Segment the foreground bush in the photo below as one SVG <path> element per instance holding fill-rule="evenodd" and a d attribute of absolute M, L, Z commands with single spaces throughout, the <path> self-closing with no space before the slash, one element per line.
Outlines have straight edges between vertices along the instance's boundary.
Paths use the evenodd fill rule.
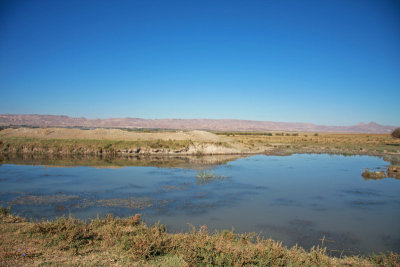
<path fill-rule="evenodd" d="M 9 210 L 3 209 L 0 213 L 0 262 L 2 266 L 27 265 L 98 265 L 173 266 L 321 266 L 400 266 L 400 259 L 399 254 L 391 253 L 368 257 L 357 256 L 337 258 L 328 256 L 326 249 L 318 246 L 312 248 L 308 251 L 298 247 L 287 248 L 280 243 L 269 239 L 263 239 L 254 234 L 238 234 L 228 231 L 209 233 L 207 227 L 193 228 L 190 233 L 168 234 L 165 226 L 158 224 L 149 227 L 140 221 L 140 216 L 122 219 L 109 215 L 102 219 L 98 219 L 87 222 L 71 218 L 63 218 L 53 221 L 29 222 L 24 219 L 10 215 Z"/>

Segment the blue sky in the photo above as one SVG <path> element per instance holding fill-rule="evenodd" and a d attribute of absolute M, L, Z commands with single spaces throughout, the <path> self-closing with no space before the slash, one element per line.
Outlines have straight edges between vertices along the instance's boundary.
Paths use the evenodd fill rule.
<path fill-rule="evenodd" d="M 0 90 L 1 98 L 0 113 L 50 114 L 94 118 L 125 117 L 158 118 L 227 118 L 274 121 L 292 121 L 334 125 L 345 125 L 373 121 L 383 124 L 400 126 L 400 1 L 340 1 L 163 1 L 39 1 L 5 0 L 0 2 Z"/>

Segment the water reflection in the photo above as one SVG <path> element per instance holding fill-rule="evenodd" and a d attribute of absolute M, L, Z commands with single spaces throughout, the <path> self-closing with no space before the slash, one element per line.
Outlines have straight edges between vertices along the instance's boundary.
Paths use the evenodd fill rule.
<path fill-rule="evenodd" d="M 178 168 L 199 169 L 210 168 L 230 162 L 245 157 L 242 155 L 220 155 L 198 156 L 159 156 L 151 155 L 121 156 L 117 157 L 107 156 L 73 155 L 57 155 L 19 154 L 10 154 L 8 155 L 0 155 L 0 164 L 33 165 L 39 165 L 53 167 L 64 167 L 87 166 L 102 168 L 116 168 L 134 166 L 145 166 L 165 168 Z"/>

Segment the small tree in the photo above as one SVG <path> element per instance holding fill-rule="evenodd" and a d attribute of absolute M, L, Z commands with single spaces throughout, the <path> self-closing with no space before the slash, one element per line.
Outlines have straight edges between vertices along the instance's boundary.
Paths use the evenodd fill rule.
<path fill-rule="evenodd" d="M 392 137 L 396 138 L 400 138 L 400 128 L 397 128 L 391 133 Z"/>

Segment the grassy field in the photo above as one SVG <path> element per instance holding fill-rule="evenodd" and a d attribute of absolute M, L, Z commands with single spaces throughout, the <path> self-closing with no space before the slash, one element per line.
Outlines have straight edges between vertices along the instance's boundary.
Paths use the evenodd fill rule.
<path fill-rule="evenodd" d="M 140 221 L 140 215 L 125 219 L 115 218 L 110 215 L 104 218 L 87 221 L 83 221 L 72 218 L 63 218 L 53 221 L 30 222 L 22 218 L 12 216 L 9 209 L 0 208 L 0 265 L 5 266 L 62 265 L 81 265 L 150 266 L 301 266 L 400 266 L 400 254 L 390 253 L 365 257 L 357 256 L 336 258 L 329 256 L 321 243 L 308 251 L 298 247 L 286 248 L 281 243 L 268 239 L 263 239 L 254 234 L 238 234 L 228 231 L 209 233 L 205 226 L 193 230 L 189 233 L 180 233 L 174 234 L 168 233 L 166 227 L 160 224 L 148 226 Z"/>

